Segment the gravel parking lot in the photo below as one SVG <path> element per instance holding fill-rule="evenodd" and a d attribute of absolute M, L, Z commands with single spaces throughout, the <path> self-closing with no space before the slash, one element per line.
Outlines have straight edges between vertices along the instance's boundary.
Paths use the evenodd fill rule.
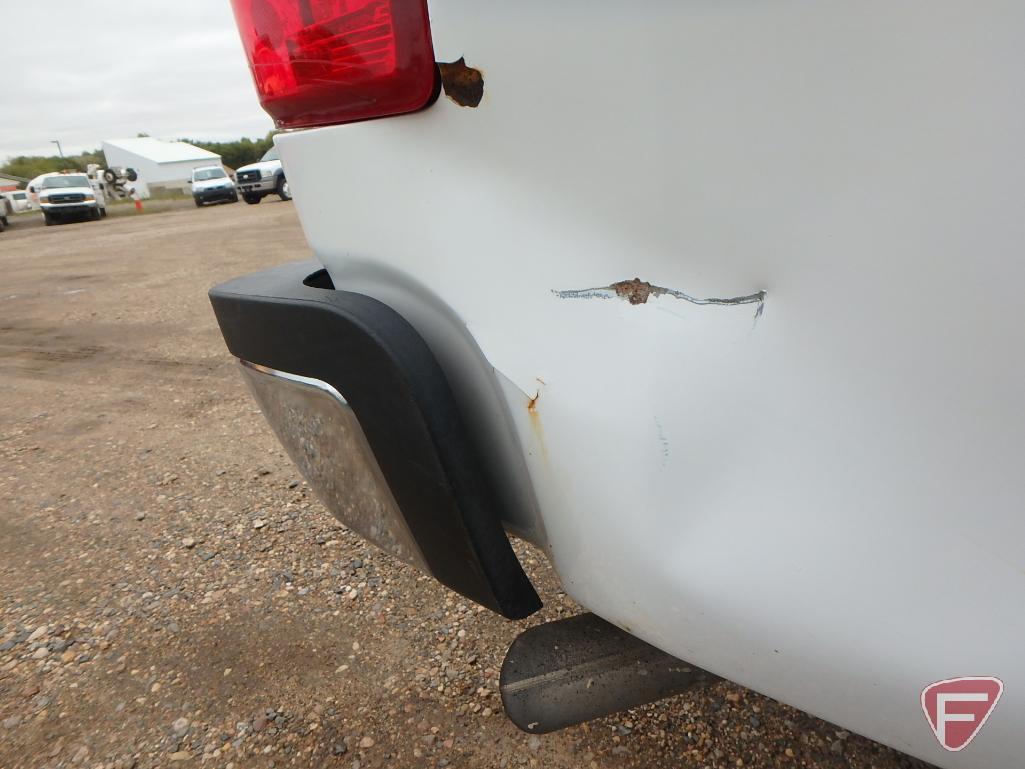
<path fill-rule="evenodd" d="M 269 199 L 259 206 L 173 207 L 155 214 L 45 228 L 17 219 L 0 241 L 0 769 L 55 767 L 414 767 L 925 767 L 887 749 L 728 683 L 542 738 L 522 734 L 504 719 L 496 681 L 504 650 L 524 626 L 576 612 L 541 555 L 526 546 L 516 546 L 547 607 L 526 623 L 510 623 L 489 614 L 365 545 L 325 513 L 274 440 L 222 344 L 205 293 L 212 284 L 230 277 L 310 255 L 291 204 Z"/>

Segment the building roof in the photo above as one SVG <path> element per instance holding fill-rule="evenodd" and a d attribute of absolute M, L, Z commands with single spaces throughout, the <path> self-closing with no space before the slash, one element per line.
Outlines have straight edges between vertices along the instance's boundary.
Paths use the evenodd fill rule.
<path fill-rule="evenodd" d="M 29 179 L 4 173 L 0 173 L 0 179 L 9 180 L 16 182 L 27 183 Z"/>
<path fill-rule="evenodd" d="M 209 161 L 213 164 L 219 162 L 220 156 L 208 151 L 184 142 L 166 141 L 150 137 L 140 137 L 135 138 L 116 140 L 110 140 L 102 142 L 104 150 L 108 147 L 120 149 L 140 156 L 159 164 L 187 161 Z"/>

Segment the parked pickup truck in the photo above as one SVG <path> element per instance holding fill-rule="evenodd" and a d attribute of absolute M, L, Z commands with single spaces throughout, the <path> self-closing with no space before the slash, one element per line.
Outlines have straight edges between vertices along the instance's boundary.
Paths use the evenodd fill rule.
<path fill-rule="evenodd" d="M 589 614 L 527 630 L 508 652 L 501 678 L 506 713 L 524 730 L 545 731 L 715 678 L 726 678 L 944 768 L 993 769 L 1021 766 L 1025 747 L 1025 427 L 1023 137 L 1025 24 L 1019 3 L 946 1 L 792 2 L 482 3 L 475 0 L 232 1 L 262 105 L 285 132 L 275 138 L 315 262 L 286 265 L 229 282 L 211 291 L 221 329 L 269 423 L 328 507 L 355 531 L 443 584 L 508 618 L 524 618 L 541 603 L 507 538 L 526 538 L 548 555 L 565 589 Z"/>
<path fill-rule="evenodd" d="M 275 194 L 285 201 L 292 199 L 289 185 L 276 147 L 272 147 L 264 155 L 259 162 L 244 166 L 236 170 L 236 180 L 244 201 L 248 204 L 258 204 L 266 195 Z"/>
<path fill-rule="evenodd" d="M 32 182 L 47 226 L 65 222 L 71 219 L 85 219 L 98 220 L 106 215 L 106 203 L 102 191 L 84 173 L 57 173 L 46 175 Z"/>

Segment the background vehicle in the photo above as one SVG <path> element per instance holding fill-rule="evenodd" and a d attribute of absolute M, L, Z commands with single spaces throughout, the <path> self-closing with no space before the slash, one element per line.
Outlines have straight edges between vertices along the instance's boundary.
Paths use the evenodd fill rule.
<path fill-rule="evenodd" d="M 98 220 L 106 215 L 106 206 L 103 194 L 84 173 L 71 173 L 69 174 L 52 174 L 43 176 L 37 187 L 39 204 L 47 226 L 76 218 L 86 218 Z"/>
<path fill-rule="evenodd" d="M 137 172 L 132 168 L 124 168 L 120 167 L 104 169 L 95 164 L 90 164 L 87 169 L 87 175 L 90 179 L 101 190 L 106 200 L 128 200 L 131 196 L 130 190 L 139 179 Z"/>
<path fill-rule="evenodd" d="M 238 195 L 235 185 L 221 166 L 208 166 L 194 169 L 190 183 L 194 200 L 197 207 L 213 202 L 238 202 Z"/>
<path fill-rule="evenodd" d="M 9 224 L 9 217 L 13 215 L 14 211 L 10 201 L 5 195 L 0 195 L 0 232 L 3 232 Z"/>
<path fill-rule="evenodd" d="M 18 213 L 31 210 L 31 203 L 28 197 L 28 192 L 19 190 L 17 191 L 0 193 L 9 203 L 13 212 Z"/>
<path fill-rule="evenodd" d="M 942 767 L 990 769 L 1021 765 L 1025 716 L 1025 519 L 1022 515 L 1025 360 L 1021 308 L 1025 102 L 1006 98 L 1025 85 L 1021 7 L 1000 2 L 810 3 L 483 4 L 458 0 L 406 4 L 384 62 L 367 72 L 326 64 L 322 30 L 346 30 L 349 17 L 288 15 L 295 21 L 265 38 L 249 0 L 234 0 L 242 37 L 267 110 L 289 131 L 276 137 L 309 243 L 325 271 L 298 267 L 254 275 L 215 290 L 213 297 L 229 349 L 242 360 L 268 420 L 327 503 L 353 527 L 450 586 L 510 616 L 531 605 L 497 541 L 477 530 L 498 523 L 546 551 L 569 594 L 591 612 L 683 660 Z M 923 691 L 933 682 L 965 676 L 997 676 L 1005 690 L 975 741 L 956 755 L 942 745 L 923 711 Z M 353 471 L 345 452 L 312 452 L 288 425 L 320 423 L 330 413 L 334 436 L 361 429 L 395 503 L 370 507 L 332 497 L 330 460 Z M 458 521 L 442 535 L 426 524 L 412 485 L 419 467 L 443 469 L 430 510 Z M 471 461 L 475 478 L 490 480 L 488 504 L 448 501 L 465 490 Z M 452 565 L 467 562 L 490 588 L 524 598 L 511 609 Z M 413 444 L 388 439 L 411 424 L 426 425 Z M 438 76 L 445 96 L 432 103 Z"/>
<path fill-rule="evenodd" d="M 236 170 L 236 180 L 244 201 L 249 204 L 258 204 L 266 195 L 277 194 L 283 201 L 292 199 L 289 185 L 276 148 L 271 148 L 264 155 L 259 162 L 241 167 Z"/>

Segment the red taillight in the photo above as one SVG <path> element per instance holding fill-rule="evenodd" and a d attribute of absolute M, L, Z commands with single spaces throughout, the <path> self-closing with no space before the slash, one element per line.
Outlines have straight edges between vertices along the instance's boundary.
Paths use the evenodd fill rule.
<path fill-rule="evenodd" d="M 436 74 L 426 0 L 232 0 L 235 16 L 262 106 L 280 127 L 302 127 L 347 122 L 414 111 L 425 106 L 434 93 Z"/>

